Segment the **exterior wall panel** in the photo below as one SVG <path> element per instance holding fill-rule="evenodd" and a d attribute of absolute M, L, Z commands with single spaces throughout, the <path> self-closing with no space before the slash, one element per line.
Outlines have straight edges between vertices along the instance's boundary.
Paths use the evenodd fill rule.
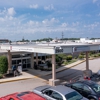
<path fill-rule="evenodd" d="M 99 45 L 95 46 L 97 45 L 93 46 L 90 46 L 90 51 L 96 50 L 100 50 L 100 46 Z"/>

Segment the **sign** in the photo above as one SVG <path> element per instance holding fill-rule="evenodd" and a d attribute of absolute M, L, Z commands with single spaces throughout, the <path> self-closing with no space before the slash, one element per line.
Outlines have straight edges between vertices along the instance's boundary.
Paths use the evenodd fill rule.
<path fill-rule="evenodd" d="M 63 49 L 60 47 L 56 47 L 55 52 L 56 53 L 63 53 Z"/>
<path fill-rule="evenodd" d="M 25 51 L 30 52 L 34 52 L 34 48 L 30 48 L 20 47 L 13 47 L 12 45 L 12 50 L 17 51 Z"/>
<path fill-rule="evenodd" d="M 81 46 L 79 47 L 73 47 L 73 52 L 79 52 L 90 51 L 90 50 L 89 46 Z"/>

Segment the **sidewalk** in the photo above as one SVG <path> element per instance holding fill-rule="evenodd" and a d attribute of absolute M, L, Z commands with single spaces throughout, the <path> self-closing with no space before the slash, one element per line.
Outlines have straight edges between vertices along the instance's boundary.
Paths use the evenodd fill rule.
<path fill-rule="evenodd" d="M 46 76 L 52 74 L 52 71 L 43 71 L 31 69 L 27 69 L 29 70 L 25 72 L 22 72 L 22 75 L 15 77 L 8 78 L 2 79 L 0 79 L 0 83 L 10 82 L 15 81 L 28 79 L 35 78 L 39 78 L 41 76 Z M 85 60 L 80 60 L 78 61 L 73 63 L 59 68 L 57 70 L 56 68 L 56 73 L 57 73 L 64 70 L 68 69 L 77 65 L 81 63 L 85 62 Z"/>

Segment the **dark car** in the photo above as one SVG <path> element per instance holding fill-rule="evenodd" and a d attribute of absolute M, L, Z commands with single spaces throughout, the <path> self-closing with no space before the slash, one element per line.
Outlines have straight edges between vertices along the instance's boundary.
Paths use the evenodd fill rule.
<path fill-rule="evenodd" d="M 77 91 L 82 95 L 90 100 L 100 100 L 100 85 L 90 80 L 80 80 L 82 81 L 73 82 L 75 83 L 65 84 L 65 86 L 70 87 L 75 90 Z"/>
<path fill-rule="evenodd" d="M 46 99 L 39 95 L 32 92 L 27 91 L 25 92 L 15 93 L 4 96 L 0 98 L 0 100 L 46 100 Z"/>
<path fill-rule="evenodd" d="M 54 86 L 44 85 L 46 86 L 42 86 L 36 87 L 33 91 L 33 92 L 44 97 L 45 98 L 47 98 L 47 100 L 89 100 L 81 95 L 81 94 L 74 90 L 68 87 L 62 85 Z"/>

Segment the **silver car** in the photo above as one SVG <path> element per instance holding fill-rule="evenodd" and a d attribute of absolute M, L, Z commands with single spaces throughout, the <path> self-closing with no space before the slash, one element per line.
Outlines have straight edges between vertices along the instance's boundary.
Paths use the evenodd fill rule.
<path fill-rule="evenodd" d="M 89 100 L 87 99 L 80 94 L 76 91 L 68 87 L 62 86 L 64 85 L 60 85 L 53 87 L 54 86 L 44 85 L 46 86 L 41 86 L 37 87 L 32 91 L 36 93 L 37 93 L 37 94 L 42 96 L 46 98 L 48 99 L 46 100 Z"/>

